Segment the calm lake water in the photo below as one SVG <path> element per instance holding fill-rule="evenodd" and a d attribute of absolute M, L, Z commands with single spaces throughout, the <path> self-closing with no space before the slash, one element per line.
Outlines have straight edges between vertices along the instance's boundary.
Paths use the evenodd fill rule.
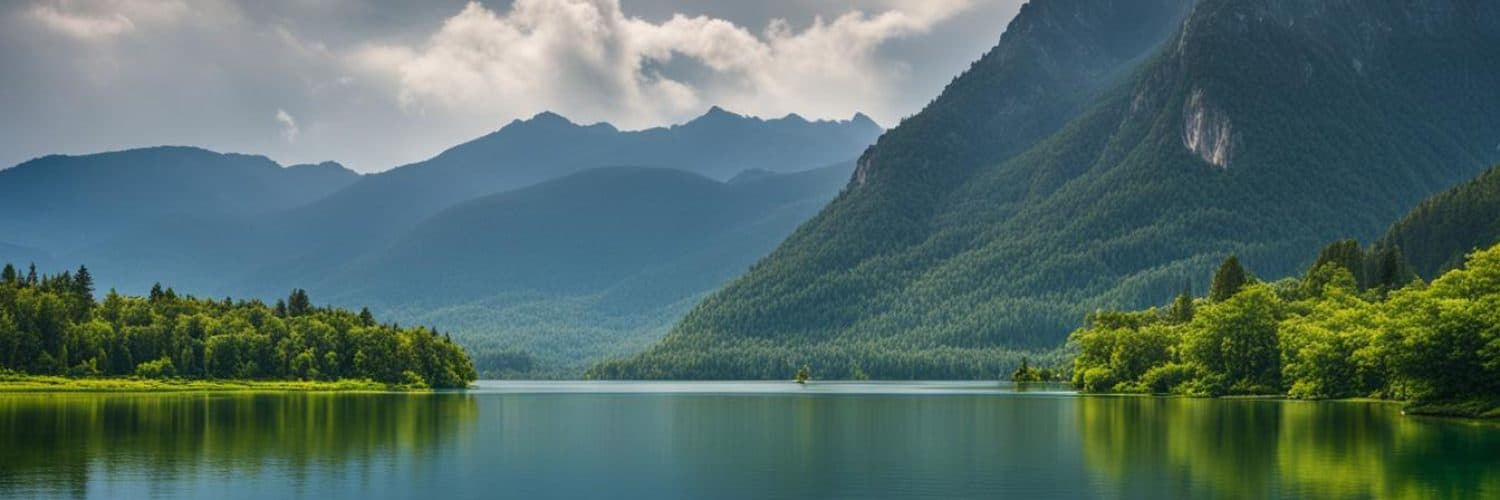
<path fill-rule="evenodd" d="M 431 394 L 0 394 L 0 497 L 185 498 L 712 498 L 1237 498 L 1500 498 L 1500 424 L 1401 416 L 1398 407 L 1387 404 L 1089 397 L 1044 390 L 1017 391 L 997 383 L 815 383 L 804 388 L 790 383 L 541 383 L 482 382 L 476 391 Z"/>

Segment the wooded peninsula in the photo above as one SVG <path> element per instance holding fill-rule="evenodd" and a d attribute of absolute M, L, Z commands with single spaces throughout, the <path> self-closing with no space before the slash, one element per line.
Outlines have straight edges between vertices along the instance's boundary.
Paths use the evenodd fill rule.
<path fill-rule="evenodd" d="M 0 390 L 332 390 L 463 388 L 478 377 L 465 351 L 451 339 L 428 328 L 378 323 L 368 309 L 357 312 L 337 308 L 313 306 L 306 292 L 299 289 L 271 306 L 258 300 L 202 299 L 154 286 L 147 297 L 131 297 L 109 291 L 101 301 L 95 301 L 92 276 L 86 267 L 53 275 L 38 275 L 33 265 L 24 275 L 8 263 L 0 273 L 0 371 Z"/>

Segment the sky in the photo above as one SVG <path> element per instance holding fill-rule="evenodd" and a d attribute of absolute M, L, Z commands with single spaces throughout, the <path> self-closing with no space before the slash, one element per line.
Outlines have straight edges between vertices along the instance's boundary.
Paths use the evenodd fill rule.
<path fill-rule="evenodd" d="M 450 147 L 543 111 L 554 111 L 581 123 L 608 122 L 629 130 L 684 122 L 716 105 L 743 114 L 773 118 L 795 113 L 811 119 L 847 119 L 861 111 L 887 127 L 920 110 L 951 80 L 996 43 L 1023 0 L 501 0 L 486 1 L 262 0 L 4 0 L 0 5 L 0 147 L 0 167 L 48 154 L 80 154 L 156 145 L 190 145 L 226 152 L 262 154 L 287 165 L 332 160 L 366 173 L 426 159 Z"/>

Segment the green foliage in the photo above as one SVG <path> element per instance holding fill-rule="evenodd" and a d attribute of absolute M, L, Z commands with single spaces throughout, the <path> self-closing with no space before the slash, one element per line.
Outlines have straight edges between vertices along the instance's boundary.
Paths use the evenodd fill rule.
<path fill-rule="evenodd" d="M 796 372 L 795 377 L 795 382 L 799 384 L 805 384 L 810 380 L 811 376 L 810 368 L 805 365 Z"/>
<path fill-rule="evenodd" d="M 1225 300 L 1204 305 L 1190 322 L 1181 323 L 1155 311 L 1095 313 L 1085 327 L 1071 334 L 1070 343 L 1076 351 L 1073 384 L 1084 391 L 1177 393 L 1214 396 L 1232 394 L 1284 394 L 1299 398 L 1383 397 L 1427 401 L 1492 401 L 1500 397 L 1500 245 L 1471 255 L 1465 267 L 1448 272 L 1430 285 L 1417 282 L 1386 294 L 1364 294 L 1348 266 L 1365 258 L 1358 248 L 1340 244 L 1341 249 L 1308 273 L 1299 287 L 1309 292 L 1290 302 L 1264 284 L 1251 284 Z"/>
<path fill-rule="evenodd" d="M 171 358 L 165 356 L 156 360 L 144 362 L 137 365 L 134 374 L 139 377 L 150 379 L 161 379 L 174 377 L 175 371 Z"/>
<path fill-rule="evenodd" d="M 1054 373 L 1050 369 L 1033 367 L 1027 358 L 1023 358 L 1021 364 L 1011 375 L 1010 380 L 1016 383 L 1025 383 L 1051 381 L 1054 377 Z"/>
<path fill-rule="evenodd" d="M 1500 38 L 1493 24 L 1465 22 L 1429 3 L 1339 2 L 1334 15 L 1320 9 L 1324 2 L 1114 1 L 1030 2 L 997 46 L 923 111 L 890 131 L 863 158 L 847 190 L 764 260 L 693 310 L 651 351 L 632 360 L 610 363 L 595 373 L 625 377 L 758 378 L 761 370 L 715 371 L 740 359 L 778 351 L 805 352 L 825 346 L 893 346 L 931 355 L 948 350 L 1034 350 L 1055 347 L 1089 310 L 1140 307 L 1169 301 L 1186 276 L 1205 276 L 1229 253 L 1256 263 L 1267 277 L 1302 271 L 1320 244 L 1341 237 L 1373 238 L 1408 207 L 1499 159 L 1494 140 L 1500 136 L 1500 64 L 1492 53 Z M 1219 135 L 1222 156 L 1190 141 L 1186 134 Z M 1226 300 L 1236 287 L 1222 285 L 1211 297 Z M 1360 26 L 1382 26 L 1380 34 L 1364 38 Z M 884 373 L 865 368 L 873 377 L 902 378 L 904 373 Z"/>
<path fill-rule="evenodd" d="M 1210 287 L 1209 300 L 1215 302 L 1222 302 L 1237 294 L 1248 281 L 1248 276 L 1237 256 L 1231 255 L 1223 262 L 1213 276 Z"/>
<path fill-rule="evenodd" d="M 148 298 L 125 297 L 111 291 L 97 304 L 90 292 L 92 280 L 85 267 L 77 272 L 19 280 L 0 280 L 0 368 L 29 374 L 83 376 L 138 376 L 143 378 L 313 380 L 366 379 L 380 383 L 463 388 L 477 376 L 462 348 L 446 337 L 425 328 L 402 328 L 374 323 L 372 318 L 341 309 L 313 307 L 304 290 L 294 290 L 285 305 L 273 309 L 258 301 L 209 300 L 178 295 L 173 289 L 155 286 Z"/>
<path fill-rule="evenodd" d="M 1469 181 L 1424 201 L 1396 224 L 1377 242 L 1376 247 L 1400 253 L 1402 262 L 1410 262 L 1415 273 L 1429 279 L 1459 266 L 1467 254 L 1500 242 L 1500 195 L 1500 164 Z"/>

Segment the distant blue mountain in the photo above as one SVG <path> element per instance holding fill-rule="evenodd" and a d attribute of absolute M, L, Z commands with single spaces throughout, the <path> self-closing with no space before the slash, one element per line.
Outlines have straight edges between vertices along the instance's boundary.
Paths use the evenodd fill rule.
<path fill-rule="evenodd" d="M 346 187 L 358 179 L 359 175 L 334 163 L 284 168 L 263 156 L 218 153 L 191 147 L 155 147 L 77 156 L 53 155 L 31 160 L 0 172 L 0 237 L 13 244 L 32 248 L 34 252 L 61 254 L 168 218 L 188 216 L 212 218 L 250 216 L 282 211 L 317 200 Z"/>
<path fill-rule="evenodd" d="M 715 108 L 695 120 L 669 127 L 624 132 L 608 124 L 579 125 L 553 113 L 543 113 L 445 151 L 428 160 L 361 177 L 334 163 L 283 167 L 264 157 L 216 153 L 196 148 L 164 147 L 73 157 L 49 156 L 0 172 L 0 262 L 41 260 L 50 267 L 89 265 L 101 289 L 143 292 L 155 281 L 215 296 L 274 298 L 294 287 L 308 288 L 321 300 L 346 305 L 373 304 L 384 317 L 436 325 L 489 354 L 519 347 L 534 356 L 543 375 L 577 375 L 588 362 L 635 350 L 654 340 L 691 302 L 747 268 L 839 192 L 853 170 L 853 161 L 883 130 L 863 114 L 846 121 L 809 121 L 795 115 L 765 121 Z"/>

